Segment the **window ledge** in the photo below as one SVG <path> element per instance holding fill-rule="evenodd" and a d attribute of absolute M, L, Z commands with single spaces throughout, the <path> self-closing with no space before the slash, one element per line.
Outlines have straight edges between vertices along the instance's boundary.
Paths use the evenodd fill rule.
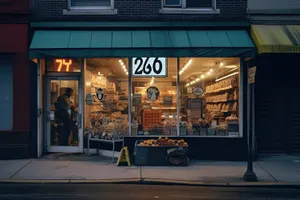
<path fill-rule="evenodd" d="M 117 9 L 73 9 L 69 10 L 65 9 L 63 11 L 63 15 L 116 15 L 118 14 Z"/>
<path fill-rule="evenodd" d="M 219 14 L 220 12 L 220 10 L 218 9 L 192 9 L 176 8 L 164 8 L 159 10 L 159 13 L 164 14 Z"/>

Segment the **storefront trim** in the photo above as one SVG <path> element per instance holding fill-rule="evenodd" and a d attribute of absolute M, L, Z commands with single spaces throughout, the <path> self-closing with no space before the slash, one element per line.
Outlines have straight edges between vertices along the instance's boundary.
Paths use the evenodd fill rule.
<path fill-rule="evenodd" d="M 181 22 L 175 21 L 177 22 L 35 22 L 31 23 L 31 27 L 36 28 L 54 28 L 52 27 L 61 28 L 91 28 L 89 27 L 98 28 L 133 28 L 143 28 L 141 27 L 148 28 L 158 27 L 162 28 L 169 27 L 167 28 L 182 27 L 236 27 L 248 27 L 250 24 L 246 21 L 233 21 L 227 22 L 229 21 L 223 22 L 224 21 L 212 22 L 213 21 L 205 22 Z"/>
<path fill-rule="evenodd" d="M 77 58 L 83 58 L 81 57 L 90 58 L 111 58 L 130 57 L 134 55 L 138 57 L 200 57 L 253 57 L 255 54 L 255 48 L 193 48 L 187 48 L 157 49 L 133 49 L 127 48 L 129 49 L 30 49 L 30 58 Z"/>
<path fill-rule="evenodd" d="M 300 53 L 300 43 L 299 39 L 300 25 L 252 25 L 251 32 L 251 36 L 254 42 L 257 47 L 258 51 L 259 54 L 266 53 Z"/>

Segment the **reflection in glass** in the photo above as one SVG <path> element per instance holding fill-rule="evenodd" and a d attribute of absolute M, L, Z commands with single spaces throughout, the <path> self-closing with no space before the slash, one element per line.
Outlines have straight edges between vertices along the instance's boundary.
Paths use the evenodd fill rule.
<path fill-rule="evenodd" d="M 51 92 L 51 111 L 54 112 L 54 119 L 50 117 L 51 145 L 60 146 L 79 146 L 78 137 L 78 128 L 77 124 L 78 106 L 78 81 L 74 80 L 68 80 L 58 81 L 50 80 Z"/>

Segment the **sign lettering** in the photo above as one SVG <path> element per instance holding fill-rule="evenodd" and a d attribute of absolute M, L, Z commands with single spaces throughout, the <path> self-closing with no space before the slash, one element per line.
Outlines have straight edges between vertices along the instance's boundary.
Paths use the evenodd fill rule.
<path fill-rule="evenodd" d="M 70 59 L 55 59 L 55 64 L 57 73 L 58 72 L 71 72 L 72 70 L 72 60 Z"/>
<path fill-rule="evenodd" d="M 167 76 L 167 71 L 166 58 L 158 57 L 135 57 L 133 58 L 132 59 L 132 76 L 137 76 L 144 77 L 146 76 L 151 77 L 155 77 L 160 76 L 158 77 Z"/>

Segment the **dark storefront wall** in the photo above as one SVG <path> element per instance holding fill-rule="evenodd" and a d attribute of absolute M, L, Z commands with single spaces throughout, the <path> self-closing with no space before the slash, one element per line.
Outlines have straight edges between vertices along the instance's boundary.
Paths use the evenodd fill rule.
<path fill-rule="evenodd" d="M 299 61 L 300 54 L 266 54 L 258 57 L 257 63 L 256 86 L 255 95 L 256 128 L 255 130 L 256 134 L 258 153 L 300 153 L 300 96 Z"/>
<path fill-rule="evenodd" d="M 28 48 L 27 37 L 28 25 L 24 24 L 0 24 L 0 54 L 4 56 L 11 56 L 13 75 L 13 126 L 11 130 L 0 130 L 0 159 L 6 159 L 27 158 L 29 157 L 30 117 L 30 82 L 29 84 L 30 77 L 30 73 L 28 65 L 29 64 L 28 57 Z"/>

